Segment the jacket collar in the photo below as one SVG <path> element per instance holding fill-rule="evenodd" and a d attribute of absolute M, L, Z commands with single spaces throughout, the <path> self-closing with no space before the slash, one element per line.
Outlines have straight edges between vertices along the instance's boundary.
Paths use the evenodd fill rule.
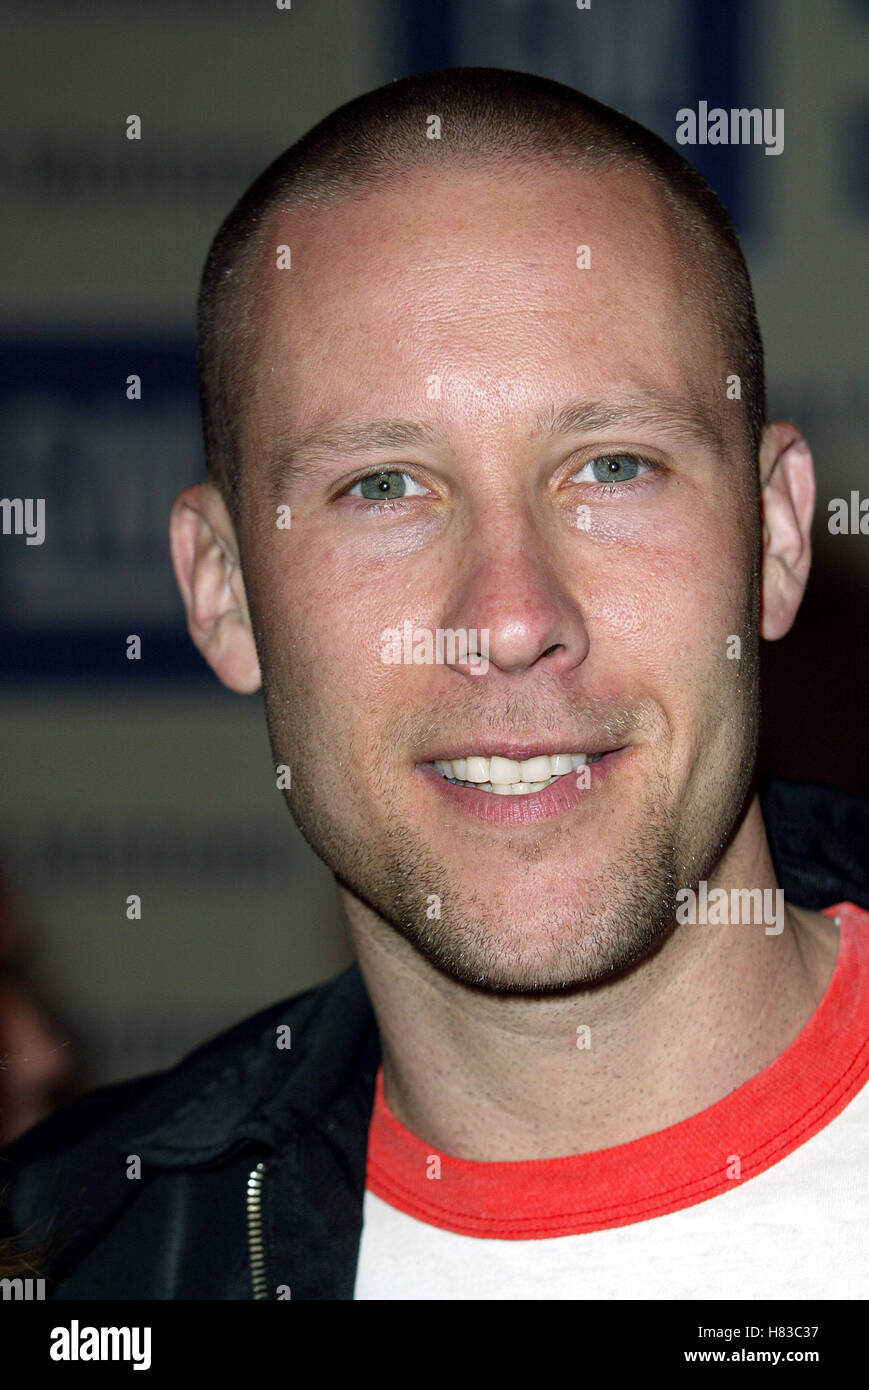
<path fill-rule="evenodd" d="M 165 1075 L 161 1083 L 128 1118 L 136 1132 L 131 1139 L 129 1130 L 116 1147 L 139 1154 L 145 1163 L 166 1168 L 205 1166 L 253 1143 L 270 1151 L 282 1147 L 300 1125 L 315 1125 L 344 1148 L 357 1145 L 360 1119 L 371 1111 L 380 1047 L 376 1019 L 356 963 L 326 985 L 266 1010 L 202 1047 Z M 292 1045 L 286 1050 L 277 1046 L 277 1028 L 289 1025 Z M 174 1090 L 181 1098 L 166 1114 L 166 1099 Z M 152 1114 L 160 1119 L 148 1126 Z"/>

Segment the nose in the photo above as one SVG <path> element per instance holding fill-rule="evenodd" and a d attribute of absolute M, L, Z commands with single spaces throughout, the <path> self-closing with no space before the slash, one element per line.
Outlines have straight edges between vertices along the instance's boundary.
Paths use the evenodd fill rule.
<path fill-rule="evenodd" d="M 488 643 L 488 665 L 509 676 L 537 668 L 554 676 L 563 676 L 583 662 L 589 651 L 589 636 L 571 573 L 566 574 L 567 558 L 554 550 L 555 541 L 529 519 L 517 526 L 515 516 L 508 525 L 488 526 L 473 535 L 465 574 L 460 578 L 448 625 L 478 631 Z"/>

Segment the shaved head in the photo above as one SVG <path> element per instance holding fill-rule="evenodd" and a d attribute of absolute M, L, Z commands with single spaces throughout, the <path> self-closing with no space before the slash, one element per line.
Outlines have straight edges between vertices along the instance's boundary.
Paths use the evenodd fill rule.
<path fill-rule="evenodd" d="M 690 265 L 692 297 L 730 371 L 740 378 L 747 457 L 754 464 L 766 412 L 762 347 L 749 276 L 736 234 L 722 204 L 702 178 L 675 149 L 627 117 L 562 84 L 528 74 L 485 68 L 460 68 L 414 76 L 390 84 L 341 106 L 282 154 L 255 180 L 226 218 L 211 246 L 201 281 L 198 312 L 198 359 L 200 400 L 209 473 L 237 521 L 243 508 L 244 425 L 258 358 L 258 332 L 262 315 L 256 312 L 255 275 L 274 215 L 299 209 L 315 210 L 383 188 L 400 190 L 410 174 L 480 168 L 512 182 L 546 166 L 586 172 L 634 171 L 652 181 L 662 196 L 658 199 L 686 244 L 686 264 Z"/>

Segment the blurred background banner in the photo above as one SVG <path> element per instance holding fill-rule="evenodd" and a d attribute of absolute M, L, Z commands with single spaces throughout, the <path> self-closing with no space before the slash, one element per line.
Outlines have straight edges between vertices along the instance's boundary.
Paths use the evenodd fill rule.
<path fill-rule="evenodd" d="M 42 339 L 0 342 L 0 446 L 11 483 L 17 473 L 16 496 L 45 499 L 45 535 L 41 545 L 7 537 L 0 553 L 5 601 L 0 631 L 4 674 L 37 681 L 119 679 L 126 675 L 126 635 L 140 635 L 145 653 L 136 680 L 203 679 L 207 671 L 180 624 L 177 588 L 167 555 L 167 515 L 177 491 L 196 476 L 200 465 L 200 434 L 196 408 L 195 347 L 189 338 L 114 339 L 95 324 L 91 340 L 79 341 L 59 333 Z M 142 400 L 127 400 L 127 376 L 140 376 Z"/>
<path fill-rule="evenodd" d="M 853 691 L 869 674 L 864 628 L 869 574 L 869 537 L 829 534 L 828 501 L 869 487 L 865 462 L 869 187 L 863 155 L 869 123 L 869 5 L 852 0 L 810 6 L 799 0 L 569 0 L 293 0 L 291 9 L 240 0 L 55 0 L 4 0 L 4 117 L 0 133 L 0 491 L 5 499 L 45 499 L 45 540 L 28 546 L 24 535 L 0 536 L 0 711 L 3 723 L 0 859 L 29 926 L 32 984 L 80 1048 L 83 1079 L 102 1082 L 165 1063 L 232 1020 L 327 977 L 350 957 L 330 876 L 295 831 L 274 783 L 260 697 L 237 698 L 220 686 L 189 641 L 169 558 L 166 522 L 173 496 L 204 473 L 195 381 L 194 301 L 208 243 L 231 205 L 266 164 L 338 104 L 389 79 L 434 67 L 467 64 L 524 68 L 577 86 L 674 141 L 679 109 L 753 107 L 783 111 L 784 149 L 768 156 L 761 144 L 683 147 L 726 202 L 744 242 L 766 342 L 771 415 L 794 418 L 815 448 L 819 485 L 815 574 L 794 633 L 765 653 L 764 766 L 781 775 L 869 791 L 869 744 L 853 737 Z M 128 895 L 142 895 L 141 921 L 125 917 Z M 129 636 L 141 637 L 141 659 L 127 659 Z M 131 116 L 141 120 L 141 139 L 127 139 Z"/>
<path fill-rule="evenodd" d="M 404 26 L 408 70 L 424 70 L 432 66 L 476 65 L 515 68 L 537 72 L 577 88 L 624 112 L 673 143 L 675 110 L 705 97 L 712 106 L 752 106 L 752 49 L 757 36 L 751 32 L 750 14 L 758 8 L 747 0 L 660 0 L 599 0 L 582 9 L 572 0 L 488 0 L 484 3 L 447 0 L 437 6 L 397 7 Z M 742 234 L 758 207 L 740 176 L 736 147 L 726 146 L 713 170 L 708 168 L 701 148 L 694 163 L 705 176 L 716 175 L 716 187 Z"/>

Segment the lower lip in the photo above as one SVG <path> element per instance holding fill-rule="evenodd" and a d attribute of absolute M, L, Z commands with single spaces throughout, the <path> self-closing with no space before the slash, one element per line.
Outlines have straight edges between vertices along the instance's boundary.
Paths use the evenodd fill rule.
<path fill-rule="evenodd" d="M 587 764 L 590 776 L 589 787 L 577 786 L 578 770 L 562 776 L 545 788 L 537 792 L 511 795 L 483 792 L 449 782 L 429 763 L 417 765 L 417 772 L 429 782 L 456 808 L 487 823 L 516 825 L 536 823 L 562 815 L 587 801 L 618 766 L 630 749 L 626 747 L 605 754 L 595 763 Z"/>

